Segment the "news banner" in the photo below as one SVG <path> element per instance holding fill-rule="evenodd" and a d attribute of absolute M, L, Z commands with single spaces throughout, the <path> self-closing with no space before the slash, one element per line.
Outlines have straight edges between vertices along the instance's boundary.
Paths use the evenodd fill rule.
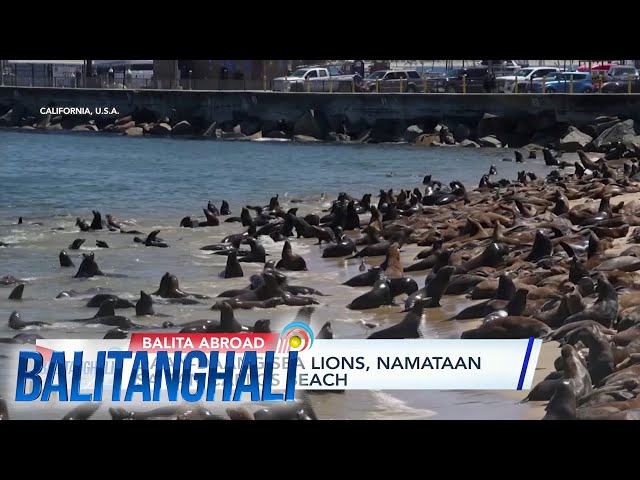
<path fill-rule="evenodd" d="M 417 339 L 413 340 L 315 339 L 310 327 L 303 323 L 291 323 L 279 334 L 225 334 L 133 333 L 131 338 L 122 340 L 38 339 L 35 348 L 21 347 L 16 366 L 15 401 L 20 402 L 79 402 L 108 400 L 113 402 L 290 401 L 295 399 L 296 390 L 523 390 L 531 387 L 541 345 L 540 339 L 508 340 Z"/>

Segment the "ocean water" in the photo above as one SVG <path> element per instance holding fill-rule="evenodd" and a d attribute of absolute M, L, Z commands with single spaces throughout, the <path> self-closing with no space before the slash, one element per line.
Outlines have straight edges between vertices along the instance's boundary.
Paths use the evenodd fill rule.
<path fill-rule="evenodd" d="M 358 198 L 365 193 L 377 194 L 380 189 L 421 187 L 425 173 L 444 182 L 458 180 L 473 187 L 493 163 L 500 177 L 513 178 L 522 168 L 543 176 L 548 170 L 541 158 L 521 165 L 501 160 L 514 157 L 512 149 L 427 148 L 408 145 L 354 145 L 135 138 L 100 134 L 35 133 L 3 129 L 0 133 L 0 241 L 11 245 L 0 249 L 0 275 L 11 275 L 28 281 L 22 301 L 7 300 L 11 287 L 0 287 L 0 338 L 16 335 L 5 320 L 17 309 L 25 320 L 41 320 L 54 324 L 32 332 L 48 338 L 101 338 L 112 326 L 70 324 L 68 320 L 91 317 L 97 310 L 85 306 L 89 296 L 55 299 L 60 291 L 106 287 L 135 303 L 140 291 L 155 292 L 165 271 L 178 275 L 181 289 L 214 297 L 224 290 L 247 286 L 249 276 L 262 270 L 262 264 L 242 264 L 245 278 L 219 279 L 227 258 L 199 249 L 204 245 L 219 242 L 224 236 L 246 230 L 237 223 L 221 223 L 221 227 L 179 228 L 180 219 L 188 215 L 204 218 L 202 211 L 210 200 L 219 207 L 223 199 L 229 202 L 233 215 L 239 215 L 243 205 L 267 205 L 271 196 L 278 195 L 282 208 L 299 207 L 299 215 L 322 212 L 342 190 Z M 343 394 L 313 395 L 314 407 L 321 418 L 387 419 L 527 418 L 528 408 L 497 392 L 371 391 L 349 391 Z M 290 284 L 310 286 L 324 292 L 311 324 L 316 332 L 325 321 L 331 320 L 335 337 L 353 338 L 366 336 L 358 320 L 371 320 L 387 326 L 402 319 L 401 307 L 386 307 L 372 311 L 351 311 L 345 306 L 367 288 L 350 288 L 340 284 L 359 273 L 360 260 L 321 259 L 321 248 L 312 240 L 293 240 L 293 251 L 305 257 L 309 272 L 289 272 Z M 156 228 L 171 248 L 149 248 L 133 242 L 133 236 L 104 230 L 84 233 L 74 226 L 77 216 L 91 222 L 93 210 L 111 214 L 146 234 Z M 427 337 L 455 338 L 470 324 L 445 320 L 470 303 L 463 297 L 444 297 L 442 308 L 428 310 L 423 331 Z M 192 320 L 218 318 L 218 313 L 210 309 L 214 298 L 197 305 L 155 305 L 156 312 L 166 313 L 177 326 Z M 272 310 L 236 310 L 236 318 L 248 326 L 260 318 L 271 318 L 274 330 L 293 319 L 298 308 L 282 306 Z M 73 278 L 83 253 L 94 252 L 101 270 L 116 277 Z M 65 410 L 52 409 L 34 411 L 26 404 L 9 403 L 13 418 L 61 418 Z M 282 244 L 265 237 L 260 239 L 273 260 L 279 260 Z M 161 325 L 163 318 L 136 320 L 133 309 L 117 311 L 147 326 Z M 402 248 L 402 262 L 409 266 L 420 248 L 414 245 Z M 60 268 L 57 254 L 65 248 L 77 267 Z M 0 356 L 0 375 L 10 379 L 13 372 Z M 86 239 L 79 251 L 67 249 L 76 237 Z M 427 271 L 410 274 L 422 286 Z M 109 249 L 96 248 L 97 239 L 108 242 Z M 384 258 L 367 258 L 368 265 L 378 265 Z M 94 418 L 110 418 L 104 408 Z M 225 406 L 207 405 L 214 411 Z M 16 225 L 21 215 L 24 224 Z"/>

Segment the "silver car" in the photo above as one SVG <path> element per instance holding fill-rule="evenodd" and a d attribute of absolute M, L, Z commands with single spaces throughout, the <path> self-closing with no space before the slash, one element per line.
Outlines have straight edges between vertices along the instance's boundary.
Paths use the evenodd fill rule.
<path fill-rule="evenodd" d="M 424 91 L 424 80 L 416 70 L 380 70 L 370 74 L 363 79 L 370 92 L 391 93 L 416 93 Z"/>

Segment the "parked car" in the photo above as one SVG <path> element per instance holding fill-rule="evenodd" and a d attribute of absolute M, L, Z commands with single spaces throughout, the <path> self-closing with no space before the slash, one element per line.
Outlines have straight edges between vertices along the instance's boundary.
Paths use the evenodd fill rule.
<path fill-rule="evenodd" d="M 470 93 L 487 92 L 487 83 L 490 78 L 488 67 L 473 67 L 471 68 L 461 68 L 448 71 L 442 78 L 430 80 L 428 85 L 429 91 L 438 92 L 455 93 L 459 93 L 463 91 L 463 78 L 466 85 L 466 91 Z"/>
<path fill-rule="evenodd" d="M 627 78 L 626 80 L 622 80 L 607 82 L 602 85 L 601 92 L 604 93 L 629 93 L 629 79 Z M 631 79 L 631 93 L 640 93 L 640 78 L 637 76 Z"/>
<path fill-rule="evenodd" d="M 298 69 L 289 75 L 272 79 L 272 91 L 289 92 L 303 92 L 308 90 L 314 92 L 352 92 L 354 82 L 357 86 L 361 85 L 361 77 L 353 74 L 346 75 L 336 66 L 312 66 Z"/>
<path fill-rule="evenodd" d="M 615 81 L 624 80 L 626 81 L 629 76 L 634 77 L 638 77 L 638 72 L 636 68 L 632 66 L 612 66 L 605 74 L 605 81 Z"/>
<path fill-rule="evenodd" d="M 377 88 L 379 92 L 384 92 L 388 93 L 395 92 L 399 92 L 415 93 L 424 91 L 424 80 L 416 70 L 381 70 L 372 73 L 364 78 L 364 83 L 368 91 L 375 92 Z"/>
<path fill-rule="evenodd" d="M 497 88 L 498 92 L 508 93 L 512 93 L 516 91 L 515 86 L 517 82 L 518 87 L 517 92 L 525 92 L 528 88 L 530 83 L 534 80 L 545 76 L 551 73 L 560 71 L 560 68 L 556 67 L 528 67 L 516 71 L 513 75 L 496 77 Z"/>
<path fill-rule="evenodd" d="M 544 83 L 545 93 L 556 93 L 560 92 L 565 93 L 570 93 L 573 82 L 573 93 L 592 93 L 594 89 L 590 73 L 573 71 L 569 72 L 562 71 L 549 74 L 544 77 Z M 542 93 L 543 79 L 531 82 L 530 87 L 530 91 L 534 93 Z"/>

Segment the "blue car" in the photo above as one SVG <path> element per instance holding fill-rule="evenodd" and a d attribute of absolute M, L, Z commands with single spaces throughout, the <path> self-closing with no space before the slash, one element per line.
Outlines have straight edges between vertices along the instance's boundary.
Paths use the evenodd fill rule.
<path fill-rule="evenodd" d="M 573 93 L 590 93 L 594 91 L 594 87 L 592 82 L 591 75 L 587 72 L 554 72 L 544 77 L 545 93 L 570 93 L 571 89 L 571 82 L 573 77 Z M 531 82 L 530 91 L 534 93 L 542 93 L 542 88 L 543 84 L 542 80 L 538 80 Z"/>

